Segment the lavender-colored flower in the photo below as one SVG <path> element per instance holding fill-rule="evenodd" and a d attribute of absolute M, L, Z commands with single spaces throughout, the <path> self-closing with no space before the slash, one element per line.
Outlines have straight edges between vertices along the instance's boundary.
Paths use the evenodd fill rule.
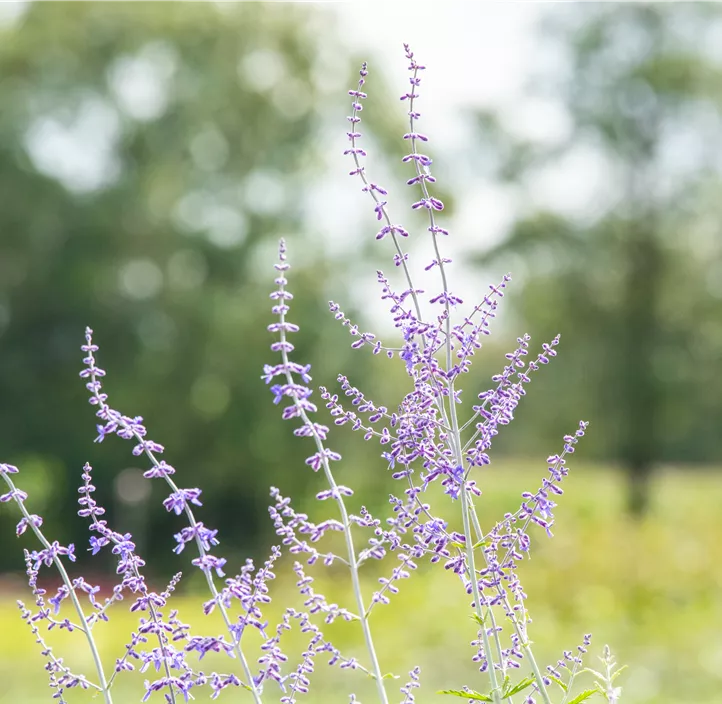
<path fill-rule="evenodd" d="M 16 534 L 18 537 L 24 533 L 27 530 L 28 526 L 32 526 L 36 528 L 42 527 L 43 520 L 40 516 L 33 514 L 22 518 L 18 523 L 16 529 Z"/>
<path fill-rule="evenodd" d="M 177 515 L 181 515 L 184 511 L 189 503 L 202 507 L 199 497 L 202 492 L 197 488 L 192 489 L 179 489 L 175 491 L 164 500 L 163 504 L 167 511 L 173 512 Z"/>

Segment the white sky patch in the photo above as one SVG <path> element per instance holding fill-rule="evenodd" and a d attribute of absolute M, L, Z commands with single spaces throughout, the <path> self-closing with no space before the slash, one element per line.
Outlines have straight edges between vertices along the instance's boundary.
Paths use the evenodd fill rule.
<path fill-rule="evenodd" d="M 258 92 L 268 91 L 278 84 L 287 74 L 283 57 L 278 51 L 267 49 L 258 49 L 242 57 L 237 68 L 239 76 L 244 84 L 248 85 Z"/>
<path fill-rule="evenodd" d="M 21 22 L 31 3 L 18 0 L 12 2 L 4 2 L 0 3 L 0 29 L 11 28 Z"/>
<path fill-rule="evenodd" d="M 544 209 L 556 211 L 566 216 L 580 219 L 600 216 L 613 206 L 623 196 L 622 189 L 626 184 L 620 181 L 612 163 L 597 149 L 590 145 L 580 144 L 547 167 L 539 169 L 527 179 L 533 184 L 530 190 L 531 202 L 540 210 Z"/>
<path fill-rule="evenodd" d="M 544 146 L 553 146 L 561 143 L 570 137 L 573 127 L 572 117 L 564 105 L 557 101 L 533 97 L 528 97 L 523 102 L 507 107 L 503 112 L 503 122 L 505 129 L 516 136 Z"/>
<path fill-rule="evenodd" d="M 107 80 L 113 94 L 120 108 L 133 119 L 143 122 L 157 119 L 163 115 L 167 109 L 171 86 L 171 80 L 177 68 L 178 59 L 172 46 L 162 42 L 156 42 L 145 46 L 136 56 L 120 56 L 111 66 L 108 71 Z"/>
<path fill-rule="evenodd" d="M 483 242 L 485 249 L 498 244 L 507 228 L 513 223 L 513 211 L 517 210 L 518 190 L 516 186 L 490 183 L 479 183 L 460 192 L 456 215 L 454 219 L 455 227 L 456 247 L 462 257 L 464 253 L 479 253 L 479 243 Z"/>
<path fill-rule="evenodd" d="M 289 78 L 277 85 L 272 91 L 272 101 L 275 108 L 288 120 L 295 120 L 300 118 L 310 110 L 311 106 L 311 101 L 308 88 L 305 83 L 297 79 Z"/>
<path fill-rule="evenodd" d="M 121 167 L 117 152 L 117 146 L 120 136 L 120 121 L 117 112 L 109 102 L 98 96 L 89 96 L 79 100 L 74 111 L 60 110 L 55 114 L 40 115 L 31 122 L 24 139 L 25 148 L 38 171 L 61 182 L 69 190 L 76 193 L 86 193 L 99 190 L 112 184 L 120 174 Z"/>
<path fill-rule="evenodd" d="M 247 218 L 241 210 L 224 202 L 217 194 L 204 190 L 190 191 L 181 198 L 175 207 L 173 215 L 175 221 L 178 226 L 190 232 L 202 232 L 209 241 L 216 246 L 223 249 L 236 247 L 244 241 L 248 232 L 248 223 Z"/>
<path fill-rule="evenodd" d="M 209 241 L 217 247 L 223 249 L 232 248 L 241 244 L 247 236 L 248 226 L 246 216 L 234 207 L 222 205 L 217 205 L 206 212 L 206 235 Z"/>
<path fill-rule="evenodd" d="M 281 210 L 285 201 L 285 191 L 282 174 L 274 171 L 255 170 L 246 177 L 242 190 L 244 204 L 249 210 L 260 215 L 271 215 Z"/>

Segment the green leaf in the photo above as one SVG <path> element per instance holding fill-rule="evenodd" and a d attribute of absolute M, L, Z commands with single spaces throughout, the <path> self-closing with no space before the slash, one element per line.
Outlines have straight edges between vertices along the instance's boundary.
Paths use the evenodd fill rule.
<path fill-rule="evenodd" d="M 596 689 L 589 689 L 585 690 L 568 702 L 568 704 L 580 704 L 585 701 L 599 691 Z"/>
<path fill-rule="evenodd" d="M 382 680 L 395 679 L 400 679 L 400 676 L 394 674 L 389 672 L 382 675 L 381 678 Z M 372 672 L 371 673 L 370 671 L 366 673 L 368 677 L 375 680 L 376 679 L 376 675 Z"/>
<path fill-rule="evenodd" d="M 437 694 L 444 694 L 464 698 L 468 700 L 476 701 L 493 702 L 492 698 L 474 691 L 454 690 L 442 690 L 437 692 Z"/>
<path fill-rule="evenodd" d="M 614 672 L 611 676 L 610 680 L 613 682 L 628 666 L 624 665 Z"/>
<path fill-rule="evenodd" d="M 470 617 L 477 622 L 477 624 L 483 627 L 484 625 L 484 621 L 478 614 L 474 613 Z"/>
<path fill-rule="evenodd" d="M 532 685 L 535 681 L 533 677 L 527 677 L 509 689 L 506 689 L 507 682 L 505 682 L 505 686 L 503 692 L 503 698 L 508 698 L 522 691 Z"/>
<path fill-rule="evenodd" d="M 548 677 L 560 687 L 565 693 L 569 690 L 568 689 L 567 685 L 560 679 L 550 674 L 547 674 L 547 678 Z"/>

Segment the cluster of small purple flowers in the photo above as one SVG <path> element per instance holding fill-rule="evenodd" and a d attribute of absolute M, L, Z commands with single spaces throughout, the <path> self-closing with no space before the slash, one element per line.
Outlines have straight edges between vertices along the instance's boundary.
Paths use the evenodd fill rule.
<path fill-rule="evenodd" d="M 548 458 L 548 473 L 537 491 L 523 493 L 520 508 L 484 530 L 474 504 L 482 494 L 471 470 L 490 463 L 489 451 L 500 426 L 509 424 L 533 374 L 556 355 L 557 337 L 529 362 L 529 336 L 523 336 L 489 389 L 481 392 L 469 418 L 461 422 L 459 377 L 468 372 L 511 278 L 507 275 L 456 323 L 462 299 L 449 289 L 447 271 L 451 260 L 440 255 L 439 238 L 450 234 L 435 221 L 444 204 L 430 193 L 432 159 L 417 150 L 429 139 L 417 130 L 419 89 L 424 68 L 405 44 L 411 87 L 401 98 L 408 107 L 409 130 L 404 136 L 410 152 L 402 158 L 415 169 L 407 184 L 421 190 L 410 208 L 427 212 L 434 257 L 423 271 L 439 271 L 442 290 L 427 300 L 433 314 L 424 316 L 423 290 L 412 285 L 410 258 L 401 245 L 410 232 L 390 219 L 386 189 L 368 179 L 359 140 L 367 67 L 363 64 L 351 107 L 348 154 L 355 163 L 350 175 L 359 177 L 382 226 L 375 238 L 393 242 L 393 261 L 406 285 L 399 291 L 381 271 L 377 278 L 402 342 L 390 348 L 351 322 L 333 301 L 329 310 L 355 339 L 352 348 L 372 347 L 372 352 L 402 359 L 411 388 L 394 410 L 373 402 L 344 375 L 338 375 L 339 393 L 320 387 L 320 396 L 336 426 L 348 425 L 382 446 L 380 456 L 400 488 L 389 496 L 390 516 L 381 520 L 363 507 L 356 516 L 345 505 L 354 490 L 337 482 L 332 468 L 342 457 L 326 445 L 330 428 L 312 419 L 318 410 L 312 399 L 310 366 L 292 362 L 289 336 L 300 328 L 287 320 L 293 295 L 287 290 L 289 265 L 284 241 L 280 243 L 272 311 L 278 320 L 267 327 L 276 337 L 270 348 L 281 361 L 264 367 L 263 376 L 284 419 L 299 422 L 293 434 L 313 440 L 314 450 L 305 463 L 326 480 L 315 499 L 336 504 L 336 516 L 314 523 L 274 487 L 269 513 L 281 542 L 259 569 L 248 559 L 235 576 L 226 578 L 227 560 L 215 554 L 219 533 L 195 518 L 195 507 L 202 507 L 200 488 L 180 488 L 174 481 L 175 469 L 160 458 L 165 448 L 148 438 L 142 417 L 125 416 L 111 407 L 100 380 L 106 375 L 96 364 L 92 330 L 86 329 L 82 373 L 98 418 L 97 443 L 112 435 L 134 442 L 132 454 L 149 460 L 144 478 L 163 480 L 171 492 L 162 503 L 168 512 L 185 517 L 186 523 L 175 535 L 177 555 L 194 543 L 197 554 L 191 564 L 202 572 L 212 597 L 203 604 L 204 613 L 220 612 L 227 633 L 217 636 L 196 636 L 167 604 L 181 577 L 179 572 L 162 592 L 152 591 L 143 575 L 144 563 L 131 536 L 114 531 L 103 517 L 105 510 L 93 498 L 92 467 L 83 466 L 78 515 L 89 520 L 91 554 L 109 549 L 116 559 L 118 581 L 107 598 L 99 599 L 99 588 L 67 573 L 65 562 L 75 560 L 74 546 L 50 542 L 42 532 L 43 518 L 27 511 L 25 494 L 12 482 L 18 468 L 0 463 L 0 475 L 9 489 L 0 502 L 15 501 L 22 514 L 16 534 L 32 529 L 43 549 L 25 553 L 26 572 L 36 607 L 18 606 L 40 647 L 55 699 L 63 703 L 71 688 L 94 689 L 110 704 L 115 677 L 130 669 L 157 674 L 145 682 L 144 702 L 158 691 L 168 702 L 187 701 L 207 686 L 213 699 L 229 686 L 247 692 L 257 704 L 265 698 L 291 704 L 308 691 L 319 654 L 341 669 L 361 671 L 373 679 L 379 702 L 388 704 L 390 696 L 374 642 L 371 616 L 375 609 L 390 604 L 422 562 L 440 566 L 456 576 L 469 597 L 478 629 L 471 658 L 489 678 L 488 695 L 465 688 L 445 691 L 471 701 L 552 703 L 551 685 L 560 686 L 563 704 L 579 704 L 602 687 L 572 696 L 572 688 L 591 638 L 586 634 L 576 656 L 569 652 L 544 672 L 534 658 L 524 594 L 517 567 L 531 549 L 530 526 L 535 524 L 552 536 L 554 501 L 568 472 L 566 459 L 586 430 L 586 422 L 564 439 L 562 453 Z M 130 611 L 139 613 L 138 627 L 111 669 L 102 663 L 93 630 L 108 619 L 110 607 L 126 598 L 131 600 Z M 95 679 L 71 672 L 44 641 L 38 625 L 44 621 L 48 627 L 83 632 L 94 660 Z M 264 615 L 276 566 L 285 550 L 291 557 L 302 608 L 287 606 L 271 628 Z M 316 591 L 302 560 L 307 566 L 337 564 L 348 576 L 354 599 L 348 607 L 332 603 Z M 358 625 L 366 650 L 364 660 L 344 655 L 323 630 L 338 619 Z M 369 595 L 365 591 L 360 569 L 369 561 L 380 562 L 393 556 L 394 566 Z M 236 673 L 203 672 L 199 664 L 207 653 L 222 653 L 238 663 Z M 281 637 L 295 625 L 308 638 L 306 648 L 290 662 Z M 63 583 L 49 599 L 37 580 L 41 567 L 55 566 Z M 422 677 L 417 665 L 399 691 L 402 704 L 413 704 Z M 333 533 L 343 538 L 344 550 L 323 552 L 315 546 Z M 246 630 L 261 636 L 255 667 L 248 652 Z M 439 485 L 446 500 L 440 511 L 430 505 L 431 486 Z M 532 675 L 512 683 L 510 674 L 526 663 Z M 450 529 L 449 510 L 462 520 L 463 531 Z M 65 600 L 72 604 L 73 619 L 59 616 Z M 501 616 L 512 626 L 505 640 Z"/>
<path fill-rule="evenodd" d="M 412 388 L 393 411 L 371 400 L 344 375 L 338 375 L 338 393 L 321 386 L 319 392 L 336 426 L 347 425 L 383 446 L 381 455 L 403 488 L 390 495 L 391 516 L 383 522 L 364 509 L 359 517 L 348 513 L 343 500 L 354 492 L 336 484 L 331 465 L 342 458 L 325 445 L 330 430 L 310 419 L 316 408 L 311 399 L 309 370 L 289 360 L 294 347 L 287 337 L 299 328 L 287 320 L 291 295 L 287 289 L 288 262 L 285 243 L 281 241 L 274 299 L 282 302 L 272 308 L 280 320 L 268 328 L 279 336 L 272 349 L 281 353 L 283 363 L 266 367 L 266 382 L 280 377 L 282 381 L 271 386 L 275 402 L 288 398 L 282 417 L 302 421 L 295 434 L 313 437 L 316 451 L 306 461 L 316 471 L 323 471 L 330 487 L 316 494 L 319 500 L 335 499 L 341 518 L 315 524 L 293 510 L 289 502 L 274 490 L 276 505 L 270 509 L 277 531 L 292 554 L 306 554 L 309 564 L 341 562 L 348 568 L 354 588 L 358 583 L 357 571 L 367 559 L 381 560 L 393 552 L 400 562 L 366 602 L 355 587 L 356 614 L 361 623 L 381 702 L 388 702 L 367 618 L 376 604 L 388 604 L 402 579 L 409 578 L 422 559 L 459 575 L 480 626 L 473 659 L 490 677 L 491 690 L 487 696 L 468 689 L 448 692 L 473 700 L 500 702 L 517 694 L 530 704 L 538 697 L 547 704 L 551 702 L 550 684 L 557 682 L 564 693 L 562 700 L 580 702 L 591 696 L 591 690 L 571 700 L 570 687 L 579 670 L 581 659 L 567 654 L 544 674 L 534 660 L 528 629 L 530 620 L 516 566 L 530 550 L 529 525 L 538 524 L 550 537 L 555 504 L 551 497 L 562 494 L 561 482 L 567 475 L 566 456 L 573 453 L 588 424 L 581 422 L 574 433 L 565 437 L 562 453 L 548 458 L 548 474 L 537 491 L 523 493 L 521 506 L 484 532 L 473 503 L 482 493 L 470 475 L 472 468 L 490 464 L 489 450 L 500 426 L 509 424 L 533 374 L 555 357 L 559 336 L 542 345 L 541 351 L 528 363 L 530 336 L 521 337 L 501 373 L 492 377 L 493 387 L 478 394 L 480 404 L 472 406 L 472 415 L 462 425 L 457 416 L 461 392 L 455 385 L 459 376 L 470 371 L 472 360 L 489 328 L 510 277 L 506 276 L 456 325 L 452 320 L 463 300 L 448 288 L 447 268 L 451 261 L 440 254 L 438 238 L 450 234 L 435 221 L 444 204 L 428 191 L 435 179 L 430 170 L 433 160 L 417 148 L 429 138 L 416 129 L 420 114 L 416 107 L 423 68 L 406 45 L 411 89 L 400 98 L 408 104 L 409 130 L 404 136 L 411 148 L 402 161 L 414 165 L 414 175 L 406 183 L 421 189 L 421 196 L 410 208 L 426 210 L 435 256 L 423 271 L 439 270 L 443 290 L 427 300 L 436 312 L 427 318 L 422 315 L 422 290 L 412 284 L 408 254 L 402 249 L 402 238 L 410 237 L 407 229 L 391 220 L 387 189 L 370 180 L 362 160 L 368 154 L 359 144 L 367 66 L 362 64 L 357 87 L 349 92 L 353 100 L 347 154 L 355 164 L 349 175 L 360 178 L 363 192 L 371 196 L 375 215 L 382 225 L 375 238 L 392 240 L 394 265 L 401 269 L 407 287 L 397 291 L 382 271 L 377 274 L 382 301 L 388 301 L 393 322 L 401 334 L 402 346 L 389 347 L 351 321 L 336 302 L 330 302 L 330 311 L 355 339 L 352 348 L 372 347 L 372 353 L 399 357 L 404 363 Z M 449 521 L 434 512 L 424 497 L 435 482 L 461 511 L 465 532 L 451 531 Z M 346 534 L 346 554 L 321 553 L 314 545 L 329 530 Z M 509 673 L 526 661 L 533 674 L 514 686 L 509 684 Z M 497 618 L 501 613 L 512 625 L 507 647 L 503 646 Z M 373 534 L 355 552 L 350 530 L 365 529 Z M 407 701 L 413 701 L 412 689 L 420 685 L 418 668 L 403 691 Z M 585 636 L 579 655 L 585 650 L 591 636 Z M 561 669 L 569 671 L 568 683 L 563 683 Z"/>

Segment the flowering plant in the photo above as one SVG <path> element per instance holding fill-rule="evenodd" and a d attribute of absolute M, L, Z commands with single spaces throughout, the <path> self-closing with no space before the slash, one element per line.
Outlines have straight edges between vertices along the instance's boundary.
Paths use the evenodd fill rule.
<path fill-rule="evenodd" d="M 43 548 L 25 552 L 26 569 L 35 607 L 17 603 L 45 658 L 54 698 L 63 703 L 72 688 L 93 689 L 111 704 L 114 680 L 127 670 L 155 671 L 157 677 L 145 681 L 144 702 L 158 691 L 169 702 L 187 701 L 204 686 L 214 698 L 231 686 L 258 704 L 265 700 L 291 704 L 308 692 L 317 657 L 325 652 L 331 665 L 364 672 L 373 679 L 379 703 L 391 702 L 389 676 L 383 672 L 374 641 L 371 615 L 397 597 L 399 586 L 424 561 L 455 574 L 469 598 L 478 630 L 472 658 L 489 682 L 484 693 L 465 687 L 441 692 L 471 701 L 578 704 L 599 693 L 611 704 L 618 701 L 620 690 L 612 684 L 619 673 L 607 648 L 594 687 L 575 693 L 575 686 L 591 636 L 585 635 L 575 654 L 566 650 L 558 662 L 543 669 L 534 658 L 525 594 L 516 569 L 530 551 L 533 524 L 551 536 L 555 500 L 568 473 L 567 460 L 588 426 L 583 422 L 563 440 L 561 452 L 547 458 L 548 473 L 536 491 L 524 492 L 519 509 L 484 529 L 476 509 L 482 493 L 473 477 L 474 468 L 490 464 L 489 449 L 501 426 L 510 423 L 532 375 L 556 356 L 557 336 L 528 360 L 530 337 L 523 335 L 489 388 L 480 393 L 469 417 L 461 420 L 460 376 L 468 372 L 511 277 L 505 275 L 461 320 L 453 320 L 463 301 L 449 289 L 449 259 L 441 256 L 440 239 L 450 234 L 436 222 L 445 205 L 430 193 L 432 160 L 418 149 L 428 138 L 417 130 L 419 89 L 423 68 L 405 44 L 411 87 L 401 98 L 408 106 L 408 154 L 402 158 L 414 168 L 407 184 L 421 191 L 412 209 L 426 211 L 434 256 L 424 271 L 438 271 L 442 289 L 427 301 L 432 310 L 425 312 L 421 290 L 413 285 L 409 257 L 401 245 L 409 231 L 391 221 L 385 189 L 371 181 L 362 162 L 359 127 L 367 68 L 364 63 L 353 97 L 347 155 L 354 161 L 351 175 L 359 178 L 381 226 L 375 238 L 392 242 L 394 267 L 401 272 L 404 289 L 399 291 L 381 271 L 377 278 L 402 342 L 391 348 L 353 324 L 333 301 L 329 309 L 355 339 L 351 346 L 402 359 L 411 387 L 394 411 L 369 399 L 344 376 L 339 376 L 340 395 L 320 386 L 320 395 L 336 425 L 347 425 L 383 446 L 381 456 L 400 489 L 389 496 L 391 515 L 383 521 L 364 508 L 355 516 L 345 503 L 354 490 L 337 482 L 332 467 L 342 457 L 327 445 L 329 427 L 312 419 L 318 408 L 312 401 L 310 366 L 292 361 L 290 335 L 299 331 L 287 318 L 293 296 L 287 288 L 289 267 L 285 242 L 280 242 L 272 310 L 278 320 L 267 327 L 277 337 L 270 347 L 281 359 L 262 374 L 286 420 L 300 422 L 293 434 L 310 439 L 316 449 L 305 462 L 326 479 L 315 499 L 336 504 L 337 517 L 315 523 L 294 509 L 290 500 L 272 487 L 270 515 L 283 548 L 297 559 L 293 565 L 304 608 L 286 607 L 273 628 L 263 617 L 282 547 L 276 545 L 260 569 L 249 559 L 234 577 L 225 577 L 226 560 L 214 554 L 219 533 L 196 518 L 202 489 L 178 487 L 175 469 L 162 458 L 163 446 L 149 439 L 142 418 L 124 415 L 111 407 L 101 382 L 106 372 L 97 366 L 92 329 L 86 329 L 82 373 L 99 421 L 96 442 L 112 434 L 133 442 L 133 454 L 149 461 L 144 477 L 165 482 L 171 492 L 163 503 L 167 511 L 185 517 L 187 524 L 175 536 L 177 554 L 193 543 L 197 552 L 191 563 L 202 572 L 211 596 L 203 605 L 204 614 L 219 613 L 227 631 L 218 637 L 194 635 L 167 604 L 181 577 L 178 573 L 161 593 L 152 590 L 143 575 L 144 563 L 130 534 L 115 532 L 103 517 L 105 511 L 93 497 L 92 467 L 83 466 L 78 515 L 88 520 L 92 555 L 108 549 L 116 556 L 119 580 L 108 597 L 100 600 L 98 587 L 68 573 L 65 562 L 75 562 L 74 546 L 51 542 L 42 531 L 43 520 L 26 507 L 27 494 L 14 485 L 15 466 L 0 463 L 0 475 L 9 489 L 0 500 L 17 504 L 22 514 L 16 534 L 33 531 Z M 131 612 L 138 613 L 138 627 L 111 669 L 102 662 L 94 633 L 113 605 L 129 596 Z M 40 625 L 83 633 L 96 670 L 94 679 L 72 672 L 41 636 Z M 348 608 L 330 602 L 316 591 L 305 564 L 339 564 L 350 579 L 354 599 Z M 321 627 L 340 619 L 358 624 L 366 652 L 364 661 L 341 653 Z M 359 575 L 364 564 L 394 555 L 397 564 L 369 596 Z M 294 667 L 282 646 L 283 636 L 295 623 L 308 640 Z M 238 663 L 229 673 L 202 671 L 199 662 L 211 652 L 225 654 Z M 428 498 L 436 484 L 447 499 L 441 509 L 459 515 L 463 530 L 455 531 Z M 421 683 L 420 667 L 413 668 L 395 701 L 411 704 Z M 41 567 L 55 567 L 63 582 L 52 597 L 37 582 Z M 321 553 L 315 544 L 334 531 L 343 535 L 344 551 Z M 262 643 L 254 665 L 247 634 L 259 633 Z M 64 601 L 71 605 L 74 617 L 60 616 Z M 513 676 L 523 667 L 529 676 Z"/>

